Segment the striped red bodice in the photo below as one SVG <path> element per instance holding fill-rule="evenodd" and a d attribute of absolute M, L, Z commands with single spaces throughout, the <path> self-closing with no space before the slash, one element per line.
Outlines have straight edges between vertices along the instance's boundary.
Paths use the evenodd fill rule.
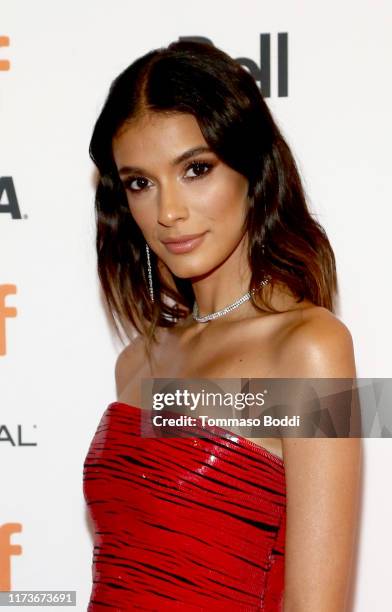
<path fill-rule="evenodd" d="M 104 412 L 84 462 L 84 493 L 94 527 L 93 580 L 88 612 L 108 609 L 120 611 L 133 610 L 235 611 L 248 612 L 259 610 L 278 612 L 283 609 L 284 557 L 286 499 L 284 463 L 280 458 L 245 438 L 218 427 L 202 427 L 193 437 L 149 438 L 140 436 L 141 408 L 113 401 Z"/>

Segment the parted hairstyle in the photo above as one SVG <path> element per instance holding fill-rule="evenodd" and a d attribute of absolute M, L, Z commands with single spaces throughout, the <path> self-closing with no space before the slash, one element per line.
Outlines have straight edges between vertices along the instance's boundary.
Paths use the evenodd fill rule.
<path fill-rule="evenodd" d="M 89 149 L 90 155 L 98 170 L 95 202 L 97 265 L 99 276 L 109 313 L 120 337 L 120 326 L 129 338 L 135 329 L 145 337 L 149 355 L 157 326 L 170 327 L 189 314 L 194 302 L 194 294 L 190 280 L 166 274 L 154 251 L 150 252 L 155 302 L 150 301 L 146 269 L 145 238 L 133 218 L 128 205 L 125 189 L 119 177 L 112 151 L 113 138 L 126 123 L 137 119 L 147 112 L 164 113 L 188 113 L 194 116 L 206 141 L 214 153 L 226 164 L 249 180 L 249 203 L 244 228 L 248 233 L 248 259 L 251 271 L 250 290 L 255 290 L 251 298 L 253 305 L 260 310 L 274 312 L 269 297 L 275 283 L 283 283 L 299 301 L 306 298 L 315 304 L 333 311 L 337 284 L 334 254 L 324 230 L 308 210 L 305 194 L 294 158 L 271 114 L 252 75 L 226 53 L 210 44 L 190 41 L 176 41 L 165 47 L 152 50 L 136 60 L 115 78 L 94 128 Z M 271 282 L 261 289 L 257 289 L 267 273 Z"/>

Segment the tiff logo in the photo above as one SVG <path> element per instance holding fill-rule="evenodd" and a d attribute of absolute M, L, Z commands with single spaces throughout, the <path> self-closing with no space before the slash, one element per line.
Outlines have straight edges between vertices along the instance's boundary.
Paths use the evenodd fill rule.
<path fill-rule="evenodd" d="M 19 523 L 7 523 L 0 526 L 0 591 L 11 591 L 11 555 L 21 555 L 22 551 L 22 547 L 19 545 L 12 544 L 10 540 L 13 533 L 20 533 L 22 530 L 22 525 Z"/>
<path fill-rule="evenodd" d="M 0 59 L 0 71 L 6 71 L 10 70 L 10 60 Z M 0 47 L 9 47 L 10 43 L 10 40 L 8 36 L 6 36 L 0 35 Z"/>
<path fill-rule="evenodd" d="M 271 97 L 271 34 L 263 32 L 260 36 L 260 60 L 259 65 L 252 59 L 245 57 L 235 58 L 237 62 L 248 69 L 256 81 L 260 83 L 260 91 L 264 97 Z M 282 32 L 277 34 L 277 93 L 278 97 L 288 97 L 288 33 Z M 196 36 L 181 36 L 179 40 L 186 40 L 205 43 L 213 45 L 212 41 L 206 37 Z"/>
<path fill-rule="evenodd" d="M 4 284 L 0 286 L 0 356 L 4 356 L 6 353 L 6 318 L 12 318 L 16 317 L 17 313 L 17 309 L 12 306 L 6 306 L 5 302 L 6 300 L 6 296 L 9 295 L 16 294 L 16 286 L 12 284 Z"/>

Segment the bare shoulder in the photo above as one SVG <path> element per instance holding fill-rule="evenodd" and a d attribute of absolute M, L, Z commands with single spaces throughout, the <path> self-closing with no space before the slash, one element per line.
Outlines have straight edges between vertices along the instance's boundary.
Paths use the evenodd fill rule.
<path fill-rule="evenodd" d="M 115 366 L 115 379 L 118 397 L 128 383 L 130 378 L 139 368 L 144 361 L 145 357 L 145 345 L 143 337 L 141 335 L 137 335 L 120 353 L 117 358 Z"/>
<path fill-rule="evenodd" d="M 351 378 L 355 377 L 355 364 L 352 335 L 346 325 L 330 311 L 322 307 L 314 306 L 299 311 L 296 324 L 291 327 L 290 332 L 286 337 L 284 352 L 284 370 L 288 372 L 286 376 L 301 377 L 321 377 Z"/>

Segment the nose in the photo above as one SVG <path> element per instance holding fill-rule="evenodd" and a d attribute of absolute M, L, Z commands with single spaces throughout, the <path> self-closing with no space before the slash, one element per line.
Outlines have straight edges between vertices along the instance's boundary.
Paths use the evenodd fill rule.
<path fill-rule="evenodd" d="M 158 210 L 158 223 L 165 226 L 170 226 L 180 219 L 185 219 L 188 217 L 189 213 L 188 209 L 184 201 L 184 196 L 179 193 L 175 186 L 170 186 L 166 185 L 161 187 L 159 195 Z"/>

